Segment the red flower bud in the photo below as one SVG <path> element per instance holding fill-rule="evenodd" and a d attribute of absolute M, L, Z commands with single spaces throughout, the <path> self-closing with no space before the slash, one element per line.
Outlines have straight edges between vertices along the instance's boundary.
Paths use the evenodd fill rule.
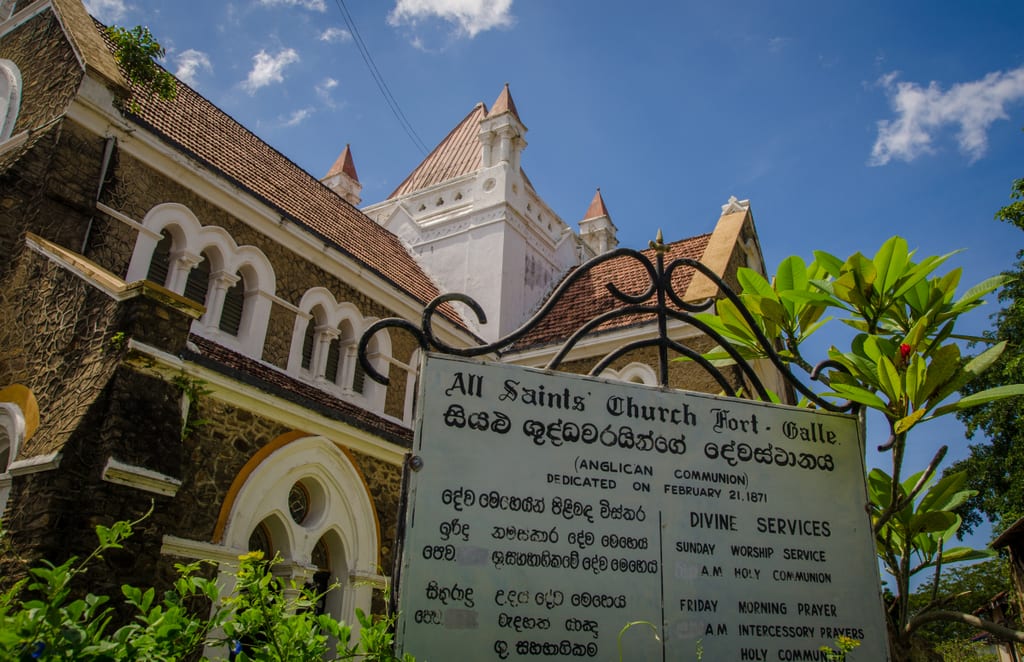
<path fill-rule="evenodd" d="M 900 356 L 902 361 L 906 362 L 911 354 L 913 349 L 908 343 L 902 343 L 899 348 Z"/>

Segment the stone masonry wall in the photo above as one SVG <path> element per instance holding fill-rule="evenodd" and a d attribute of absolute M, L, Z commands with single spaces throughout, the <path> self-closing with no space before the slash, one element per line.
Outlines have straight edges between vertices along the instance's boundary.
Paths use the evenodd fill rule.
<path fill-rule="evenodd" d="M 74 51 L 69 44 L 60 23 L 51 11 L 45 11 L 0 38 L 0 58 L 9 59 L 18 66 L 22 79 L 22 99 L 19 115 L 14 128 L 14 134 L 29 129 L 37 129 L 61 114 L 73 98 L 84 75 Z"/>
<path fill-rule="evenodd" d="M 118 157 L 101 201 L 139 221 L 157 204 L 174 202 L 187 206 L 204 226 L 217 226 L 226 230 L 238 245 L 250 245 L 259 248 L 268 258 L 274 270 L 278 297 L 297 307 L 304 293 L 314 287 L 326 287 L 339 302 L 349 302 L 356 306 L 364 317 L 392 317 L 395 313 L 362 292 L 363 284 L 358 282 L 347 283 L 334 277 L 315 263 L 316 256 L 298 256 L 177 182 L 171 180 L 135 159 L 122 153 Z M 101 218 L 94 221 L 94 235 L 85 254 L 116 274 L 125 275 L 134 247 L 136 233 L 114 219 Z M 286 369 L 295 325 L 295 314 L 277 303 L 272 308 L 262 359 L 282 369 Z M 405 375 L 392 367 L 393 382 L 387 397 L 386 414 L 401 418 L 404 405 Z M 394 333 L 392 337 L 392 356 L 407 363 L 417 344 L 407 334 Z"/>
<path fill-rule="evenodd" d="M 669 386 L 673 388 L 715 394 L 721 393 L 722 389 L 714 378 L 693 361 L 673 361 L 679 355 L 669 351 Z M 621 371 L 626 365 L 635 362 L 649 365 L 658 375 L 658 349 L 652 347 L 633 351 L 615 361 L 610 368 Z M 603 356 L 563 363 L 559 370 L 577 374 L 587 374 L 590 370 Z M 699 352 L 709 351 L 717 344 L 708 337 L 698 337 L 685 343 Z M 722 372 L 731 383 L 737 385 L 741 383 L 735 370 L 727 367 Z"/>
<path fill-rule="evenodd" d="M 188 318 L 144 296 L 119 303 L 42 255 L 24 247 L 0 285 L 0 386 L 20 382 L 34 391 L 40 410 L 40 425 L 34 436 L 27 440 L 16 459 L 58 453 L 60 459 L 58 468 L 14 478 L 4 522 L 16 554 L 4 556 L 0 575 L 13 580 L 26 570 L 15 558 L 32 562 L 42 557 L 59 562 L 71 555 L 86 555 L 95 545 L 94 525 L 140 518 L 155 501 L 157 511 L 139 527 L 126 551 L 106 555 L 107 572 L 96 569 L 92 590 L 104 590 L 125 581 L 150 583 L 167 517 L 161 502 L 167 499 L 101 481 L 102 470 L 109 458 L 175 476 L 181 475 L 178 391 L 172 384 L 138 372 L 123 363 L 128 339 L 135 337 L 176 351 L 184 341 Z"/>

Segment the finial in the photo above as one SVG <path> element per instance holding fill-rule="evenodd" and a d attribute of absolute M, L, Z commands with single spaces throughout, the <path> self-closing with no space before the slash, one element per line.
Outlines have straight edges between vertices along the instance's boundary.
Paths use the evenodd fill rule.
<path fill-rule="evenodd" d="M 665 254 L 667 248 L 663 241 L 663 236 L 662 231 L 659 227 L 656 237 L 655 241 L 649 241 L 649 247 L 659 253 Z"/>

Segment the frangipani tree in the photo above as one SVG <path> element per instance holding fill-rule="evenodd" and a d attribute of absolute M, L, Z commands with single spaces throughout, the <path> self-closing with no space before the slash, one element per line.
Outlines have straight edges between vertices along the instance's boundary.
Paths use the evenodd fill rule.
<path fill-rule="evenodd" d="M 962 523 L 954 509 L 974 493 L 964 488 L 965 476 L 953 474 L 931 485 L 947 447 L 939 447 L 928 467 L 906 479 L 902 477 L 908 434 L 922 423 L 967 408 L 1024 393 L 1023 385 L 1000 386 L 957 399 L 957 392 L 988 368 L 1002 354 L 1006 343 L 996 343 L 974 358 L 964 359 L 958 341 L 975 339 L 956 334 L 957 319 L 983 303 L 983 298 L 1005 282 L 1004 275 L 991 278 L 956 296 L 962 270 L 934 274 L 953 254 L 918 259 L 902 237 L 887 240 L 871 258 L 858 252 L 843 260 L 826 252 L 816 252 L 810 265 L 797 256 L 784 259 L 771 282 L 751 269 L 739 269 L 739 300 L 720 299 L 715 312 L 697 316 L 727 341 L 730 348 L 717 347 L 705 356 L 717 363 L 729 363 L 737 356 L 745 360 L 770 359 L 785 370 L 801 369 L 827 387 L 820 395 L 845 400 L 880 412 L 889 424 L 889 439 L 878 448 L 892 455 L 891 475 L 875 468 L 868 477 L 871 514 L 878 553 L 895 580 L 896 593 L 889 604 L 890 644 L 894 661 L 910 660 L 914 629 L 937 617 L 967 622 L 1006 638 L 1024 641 L 1024 635 L 966 614 L 943 611 L 940 597 L 919 613 L 910 613 L 908 602 L 911 576 L 933 568 L 937 580 L 943 564 L 985 558 L 990 552 L 961 547 L 944 549 Z M 854 335 L 848 349 L 832 346 L 824 362 L 813 366 L 801 353 L 802 344 L 813 334 L 834 320 L 852 327 Z"/>

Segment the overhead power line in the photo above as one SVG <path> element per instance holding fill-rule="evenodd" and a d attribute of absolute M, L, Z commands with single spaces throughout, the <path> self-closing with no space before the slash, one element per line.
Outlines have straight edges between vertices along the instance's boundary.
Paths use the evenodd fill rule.
<path fill-rule="evenodd" d="M 425 155 L 430 151 L 419 136 L 404 113 L 376 65 L 374 60 L 360 34 L 354 20 L 346 6 L 344 0 L 335 0 L 338 7 L 358 49 L 363 60 L 389 108 L 405 132 L 416 147 Z"/>

